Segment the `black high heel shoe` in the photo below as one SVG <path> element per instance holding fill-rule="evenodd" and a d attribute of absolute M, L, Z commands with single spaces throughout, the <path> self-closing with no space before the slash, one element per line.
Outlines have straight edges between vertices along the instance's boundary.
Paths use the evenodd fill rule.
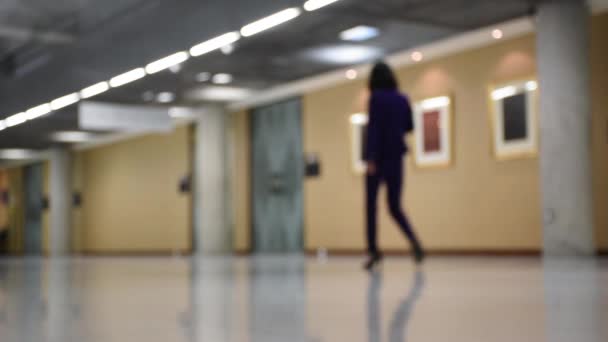
<path fill-rule="evenodd" d="M 369 271 L 373 270 L 376 266 L 380 264 L 383 258 L 384 257 L 380 254 L 373 254 L 375 255 L 371 255 L 367 261 L 365 262 L 363 266 L 365 270 Z"/>
<path fill-rule="evenodd" d="M 421 247 L 419 247 L 414 250 L 414 259 L 416 264 L 422 264 L 424 260 L 426 257 L 426 255 L 424 251 Z"/>

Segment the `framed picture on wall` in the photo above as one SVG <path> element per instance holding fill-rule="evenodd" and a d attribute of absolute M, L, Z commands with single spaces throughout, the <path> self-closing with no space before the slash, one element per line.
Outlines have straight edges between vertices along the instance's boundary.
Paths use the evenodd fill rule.
<path fill-rule="evenodd" d="M 351 162 L 353 171 L 357 174 L 364 174 L 366 170 L 366 165 L 364 159 L 364 148 L 366 143 L 367 135 L 368 115 L 363 113 L 357 113 L 351 115 L 349 119 L 351 143 Z"/>
<path fill-rule="evenodd" d="M 414 103 L 414 123 L 415 129 L 414 133 L 415 141 L 414 146 L 415 164 L 419 167 L 442 167 L 449 166 L 452 161 L 452 99 L 448 96 L 433 97 Z"/>
<path fill-rule="evenodd" d="M 492 87 L 490 91 L 491 109 L 491 119 L 493 138 L 494 156 L 500 160 L 505 160 L 524 157 L 531 157 L 536 155 L 538 150 L 538 106 L 537 93 L 538 85 L 537 81 L 530 79 Z"/>

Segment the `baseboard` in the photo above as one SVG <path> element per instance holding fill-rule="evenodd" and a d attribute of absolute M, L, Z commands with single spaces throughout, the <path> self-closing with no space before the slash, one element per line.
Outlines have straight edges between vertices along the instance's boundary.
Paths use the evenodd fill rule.
<path fill-rule="evenodd" d="M 500 257 L 507 256 L 540 257 L 543 253 L 537 249 L 515 249 L 511 250 L 485 249 L 430 249 L 425 252 L 430 256 L 481 256 L 488 257 L 493 256 Z M 329 255 L 340 256 L 362 256 L 367 254 L 366 250 L 356 249 L 330 249 L 326 251 Z M 412 254 L 408 251 L 402 250 L 384 250 L 383 254 L 387 256 L 407 256 Z M 317 250 L 308 250 L 304 253 L 311 256 L 316 256 L 318 252 Z"/>
<path fill-rule="evenodd" d="M 162 250 L 140 250 L 136 251 L 116 250 L 112 250 L 110 251 L 82 251 L 73 253 L 74 256 L 93 257 L 158 257 L 181 256 L 189 256 L 193 253 L 189 250 L 180 250 L 176 251 Z"/>

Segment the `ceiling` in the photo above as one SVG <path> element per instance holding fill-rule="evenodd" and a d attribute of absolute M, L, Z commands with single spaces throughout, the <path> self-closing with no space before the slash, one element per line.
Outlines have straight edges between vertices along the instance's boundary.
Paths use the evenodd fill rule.
<path fill-rule="evenodd" d="M 301 6 L 305 0 L 52 0 L 4 0 L 0 7 L 0 119 L 96 83 L 194 45 L 223 33 L 237 30 L 245 24 L 291 6 Z M 381 56 L 427 43 L 459 33 L 526 15 L 534 8 L 534 0 L 342 0 L 330 6 L 304 15 L 288 23 L 258 35 L 240 40 L 231 54 L 226 55 L 218 51 L 187 61 L 179 72 L 164 71 L 123 87 L 114 89 L 97 97 L 96 101 L 146 104 L 143 93 L 169 91 L 177 95 L 177 103 L 190 103 L 194 100 L 187 95 L 210 84 L 196 81 L 196 75 L 202 72 L 233 74 L 234 80 L 231 86 L 257 90 L 354 64 L 368 62 Z M 47 148 L 52 144 L 48 137 L 52 132 L 77 129 L 77 107 L 72 107 L 0 132 L 0 148 Z M 339 40 L 339 32 L 358 25 L 376 26 L 382 33 L 379 37 L 360 43 L 346 43 Z M 344 62 L 329 61 L 318 58 L 325 52 L 345 45 L 368 48 L 374 53 Z"/>

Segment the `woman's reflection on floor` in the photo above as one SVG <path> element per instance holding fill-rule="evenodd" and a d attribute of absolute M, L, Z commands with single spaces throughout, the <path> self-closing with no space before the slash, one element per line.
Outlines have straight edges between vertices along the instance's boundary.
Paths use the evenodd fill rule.
<path fill-rule="evenodd" d="M 419 270 L 415 272 L 409 291 L 401 301 L 397 309 L 393 314 L 390 325 L 389 338 L 389 342 L 402 342 L 406 340 L 406 332 L 407 324 L 410 318 L 415 305 L 422 293 L 425 285 L 425 280 L 424 273 Z M 381 342 L 381 321 L 380 294 L 382 286 L 382 273 L 378 271 L 370 272 L 367 299 L 368 311 L 367 309 L 368 335 L 368 342 Z"/>

